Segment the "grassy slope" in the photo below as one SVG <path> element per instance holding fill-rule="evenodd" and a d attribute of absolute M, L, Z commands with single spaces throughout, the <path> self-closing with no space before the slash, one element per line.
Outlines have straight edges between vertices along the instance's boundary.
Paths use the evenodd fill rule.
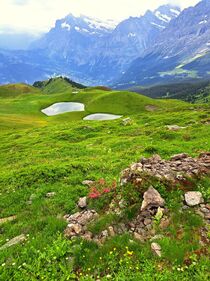
<path fill-rule="evenodd" d="M 41 93 L 20 95 L 10 98 L 2 98 L 0 108 L 1 133 L 0 154 L 0 211 L 1 217 L 17 215 L 17 220 L 2 225 L 0 235 L 0 245 L 4 244 L 6 240 L 22 233 L 29 234 L 28 242 L 23 246 L 12 247 L 8 250 L 0 252 L 0 265 L 6 262 L 6 266 L 0 266 L 0 274 L 3 280 L 67 280 L 70 275 L 72 266 L 68 257 L 74 255 L 76 268 L 89 275 L 95 272 L 102 273 L 105 269 L 99 266 L 102 255 L 104 267 L 113 267 L 112 272 L 117 271 L 118 280 L 149 280 L 163 280 L 207 280 L 205 272 L 206 261 L 204 257 L 197 264 L 197 268 L 188 269 L 183 273 L 177 271 L 172 272 L 171 266 L 182 266 L 181 250 L 184 254 L 191 253 L 193 248 L 199 247 L 196 238 L 191 247 L 186 247 L 188 236 L 178 241 L 174 237 L 171 244 L 167 240 L 163 246 L 170 252 L 165 252 L 162 261 L 157 261 L 149 251 L 149 244 L 143 247 L 137 243 L 132 244 L 127 236 L 112 239 L 103 249 L 89 243 L 77 243 L 74 247 L 61 236 L 66 224 L 62 219 L 63 214 L 75 212 L 75 204 L 80 196 L 86 195 L 89 190 L 80 183 L 85 179 L 91 179 L 95 180 L 102 178 L 111 181 L 118 178 L 121 170 L 142 156 L 148 157 L 154 153 L 159 153 L 162 157 L 166 158 L 175 153 L 186 152 L 193 156 L 210 149 L 209 137 L 210 133 L 209 126 L 203 122 L 207 119 L 210 110 L 208 106 L 202 106 L 198 107 L 175 101 L 154 101 L 148 98 L 125 92 L 107 92 L 89 89 L 81 92 L 76 96 L 72 95 L 70 90 L 65 93 L 58 93 L 49 95 Z M 85 113 L 69 113 L 54 117 L 46 117 L 39 112 L 41 108 L 58 101 L 69 101 L 71 100 L 84 102 L 87 108 Z M 102 122 L 86 122 L 79 119 L 85 114 L 99 111 L 124 114 L 131 117 L 132 122 L 131 126 L 123 126 L 121 120 Z M 115 246 L 120 255 L 125 250 L 126 245 L 134 251 L 134 265 L 129 263 L 129 267 L 125 264 L 122 268 L 118 267 L 119 256 L 111 257 L 109 253 Z M 169 124 L 175 124 L 188 127 L 178 132 L 169 132 L 164 126 Z M 166 200 L 178 206 L 181 194 L 172 193 Z M 144 106 L 149 104 L 158 106 L 158 110 L 154 112 L 147 112 Z M 200 184 L 198 188 L 203 191 L 210 184 L 208 180 Z M 50 200 L 46 198 L 45 193 L 56 191 L 56 196 Z M 32 193 L 34 198 L 31 206 L 27 203 Z M 162 272 L 157 270 L 158 265 L 165 268 Z M 80 280 L 92 280 L 89 276 Z M 188 226 L 188 218 L 183 222 Z M 137 265 L 142 268 L 140 273 Z M 133 279 L 127 279 L 134 274 Z M 191 236 L 191 229 L 189 225 L 189 232 Z"/>

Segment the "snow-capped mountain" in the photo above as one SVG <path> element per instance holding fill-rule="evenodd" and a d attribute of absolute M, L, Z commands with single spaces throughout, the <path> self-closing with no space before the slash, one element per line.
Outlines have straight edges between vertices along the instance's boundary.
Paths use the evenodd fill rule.
<path fill-rule="evenodd" d="M 203 78 L 209 76 L 210 62 L 210 0 L 203 0 L 194 7 L 186 9 L 176 18 L 170 21 L 169 25 L 160 33 L 156 39 L 154 46 L 145 51 L 142 57 L 136 60 L 121 79 L 119 83 L 122 84 L 150 84 L 184 79 Z"/>
<path fill-rule="evenodd" d="M 210 0 L 203 0 L 198 4 L 182 11 L 177 7 L 165 4 L 154 11 L 148 11 L 141 17 L 131 17 L 117 24 L 112 21 L 102 21 L 84 16 L 76 17 L 71 14 L 57 21 L 54 27 L 40 39 L 33 43 L 28 51 L 0 51 L 0 83 L 25 81 L 32 82 L 53 75 L 66 75 L 79 82 L 89 85 L 101 84 L 128 87 L 132 85 L 144 85 L 178 80 L 210 77 Z"/>
<path fill-rule="evenodd" d="M 181 9 L 169 5 L 162 6 L 153 12 L 147 11 L 144 16 L 138 17 L 132 17 L 117 24 L 111 21 L 104 22 L 84 16 L 76 17 L 71 14 L 63 19 L 57 21 L 54 28 L 41 39 L 36 42 L 32 45 L 32 49 L 41 49 L 46 50 L 49 57 L 53 60 L 63 61 L 65 65 L 68 64 L 71 71 L 77 73 L 78 78 L 88 80 L 95 84 L 102 83 L 109 83 L 115 78 L 119 77 L 128 67 L 131 62 L 142 54 L 147 48 L 153 44 L 155 39 L 163 29 L 165 29 L 171 20 L 179 15 Z"/>

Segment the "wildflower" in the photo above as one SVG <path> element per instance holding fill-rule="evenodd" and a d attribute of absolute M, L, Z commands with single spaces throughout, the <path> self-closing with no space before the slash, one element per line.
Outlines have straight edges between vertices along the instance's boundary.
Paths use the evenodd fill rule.
<path fill-rule="evenodd" d="M 127 249 L 127 255 L 132 256 L 133 255 L 133 251 L 128 251 Z"/>
<path fill-rule="evenodd" d="M 113 277 L 109 274 L 105 276 L 108 278 L 110 278 Z"/>
<path fill-rule="evenodd" d="M 7 264 L 3 263 L 2 266 L 3 267 Z"/>
<path fill-rule="evenodd" d="M 101 260 L 102 260 L 102 257 L 98 258 Z"/>
<path fill-rule="evenodd" d="M 12 263 L 12 267 L 13 266 L 17 263 L 13 262 L 15 263 Z"/>
<path fill-rule="evenodd" d="M 136 270 L 139 270 L 139 268 L 140 267 L 136 266 Z"/>
<path fill-rule="evenodd" d="M 114 254 L 113 253 L 113 251 L 110 251 L 110 255 Z"/>
<path fill-rule="evenodd" d="M 103 191 L 103 193 L 109 193 L 111 190 L 109 188 L 105 188 Z"/>
<path fill-rule="evenodd" d="M 116 251 L 116 248 L 112 249 L 115 251 Z"/>

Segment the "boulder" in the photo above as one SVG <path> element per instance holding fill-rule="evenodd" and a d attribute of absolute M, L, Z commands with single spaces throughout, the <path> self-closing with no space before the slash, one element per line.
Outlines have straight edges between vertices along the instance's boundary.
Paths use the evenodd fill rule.
<path fill-rule="evenodd" d="M 144 194 L 143 199 L 144 197 L 143 203 L 142 201 L 141 209 L 142 211 L 146 209 L 151 206 L 161 207 L 164 206 L 165 202 L 163 198 L 161 196 L 157 190 L 152 187 L 150 187 Z"/>
<path fill-rule="evenodd" d="M 191 207 L 196 206 L 202 203 L 203 203 L 204 200 L 203 199 L 201 192 L 195 191 L 192 191 L 185 193 L 185 201 L 187 205 Z"/>

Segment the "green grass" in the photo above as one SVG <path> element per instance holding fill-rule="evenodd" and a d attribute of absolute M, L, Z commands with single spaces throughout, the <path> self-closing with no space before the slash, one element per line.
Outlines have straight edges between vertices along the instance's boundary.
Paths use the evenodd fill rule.
<path fill-rule="evenodd" d="M 129 235 L 115 237 L 99 248 L 96 244 L 79 240 L 72 242 L 65 239 L 62 234 L 67 224 L 62 218 L 64 214 L 76 212 L 76 201 L 90 191 L 81 183 L 86 179 L 97 180 L 103 178 L 108 182 L 118 181 L 120 172 L 129 165 L 143 156 L 148 157 L 156 152 L 166 159 L 177 153 L 185 152 L 193 156 L 210 149 L 210 128 L 204 122 L 210 111 L 209 105 L 192 105 L 182 102 L 170 100 L 154 100 L 129 92 L 104 91 L 97 88 L 81 90 L 76 96 L 70 90 L 48 94 L 36 89 L 33 93 L 23 93 L 22 86 L 17 85 L 16 93 L 6 94 L 0 98 L 0 132 L 1 136 L 0 149 L 0 218 L 15 215 L 17 220 L 0 225 L 0 247 L 9 239 L 22 233 L 28 235 L 25 243 L 0 252 L 0 280 L 75 280 L 74 273 L 82 280 L 95 280 L 98 275 L 104 280 L 110 280 L 106 275 L 112 275 L 111 280 L 207 280 L 208 258 L 204 255 L 196 259 L 196 266 L 185 267 L 183 272 L 176 269 L 186 266 L 182 263 L 185 257 L 193 255 L 194 249 L 199 249 L 197 231 L 201 223 L 195 216 L 175 216 L 172 226 L 163 233 L 167 237 L 163 240 L 164 256 L 160 261 L 152 255 L 149 243 L 144 245 L 132 240 Z M 87 111 L 80 113 L 68 113 L 53 117 L 47 117 L 40 112 L 41 109 L 53 103 L 62 101 L 76 101 L 85 103 Z M 130 125 L 124 126 L 122 120 L 100 122 L 82 121 L 83 116 L 97 112 L 107 112 L 129 116 L 132 120 Z M 183 192 L 174 190 L 169 192 L 162 186 L 156 186 L 175 215 Z M 93 227 L 98 232 L 116 218 L 103 216 Z M 201 190 L 208 198 L 209 178 L 195 184 L 195 189 Z M 187 128 L 176 132 L 170 132 L 164 127 L 171 124 L 176 124 Z M 175 231 L 179 226 L 183 226 L 184 235 L 181 240 L 176 240 Z M 126 219 L 132 218 L 136 208 L 125 210 Z M 148 105 L 154 105 L 157 109 L 150 113 L 144 108 Z M 104 208 L 104 201 L 94 204 L 99 210 Z M 46 198 L 46 192 L 56 192 L 53 198 Z M 185 245 L 190 232 L 192 236 L 192 244 Z M 127 252 L 127 248 L 134 253 L 130 258 Z M 173 256 L 169 249 L 174 249 L 175 255 Z M 32 196 L 32 204 L 27 203 Z M 172 236 L 171 241 L 167 235 Z"/>

